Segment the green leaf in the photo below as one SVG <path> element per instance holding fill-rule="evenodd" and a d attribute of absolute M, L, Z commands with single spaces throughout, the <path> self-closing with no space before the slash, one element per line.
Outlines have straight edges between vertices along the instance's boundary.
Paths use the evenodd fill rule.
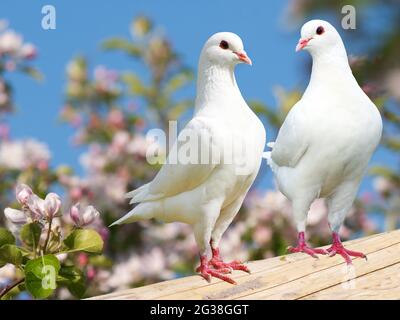
<path fill-rule="evenodd" d="M 183 71 L 173 76 L 167 83 L 165 87 L 165 92 L 169 94 L 170 94 L 176 91 L 186 85 L 192 81 L 194 77 L 192 72 L 189 70 L 183 70 Z"/>
<path fill-rule="evenodd" d="M 5 264 L 9 263 L 19 266 L 22 262 L 23 255 L 22 252 L 16 245 L 10 244 L 4 244 L 0 249 L 0 266 L 4 266 Z"/>
<path fill-rule="evenodd" d="M 186 99 L 188 100 L 184 100 L 174 105 L 168 112 L 168 119 L 176 119 L 184 112 L 190 107 L 192 106 L 194 102 L 190 99 Z"/>
<path fill-rule="evenodd" d="M 103 255 L 97 255 L 95 256 L 90 256 L 89 259 L 89 264 L 95 267 L 106 268 L 111 268 L 113 265 L 113 263 L 111 259 Z"/>
<path fill-rule="evenodd" d="M 60 269 L 60 265 L 59 261 L 56 256 L 52 255 L 47 255 L 31 260 L 26 264 L 24 272 L 25 272 L 25 285 L 27 290 L 36 298 L 46 298 L 50 296 L 56 288 L 56 282 L 58 274 Z"/>
<path fill-rule="evenodd" d="M 15 240 L 16 240 L 12 233 L 7 229 L 5 228 L 0 227 L 0 247 L 1 247 L 6 244 L 15 244 Z"/>
<path fill-rule="evenodd" d="M 41 226 L 36 222 L 31 222 L 33 223 L 25 224 L 21 229 L 20 234 L 20 238 L 23 243 L 29 248 L 33 249 L 37 247 L 41 234 L 41 230 L 42 232 Z"/>
<path fill-rule="evenodd" d="M 388 179 L 395 179 L 396 177 L 396 172 L 394 171 L 390 168 L 383 166 L 373 166 L 370 170 L 370 174 L 373 175 L 379 175 L 384 177 Z"/>
<path fill-rule="evenodd" d="M 102 44 L 102 48 L 106 50 L 117 50 L 115 49 L 121 50 L 125 52 L 130 55 L 137 57 L 141 55 L 142 51 L 140 48 L 127 40 L 122 38 L 110 38 L 112 39 L 105 40 Z"/>
<path fill-rule="evenodd" d="M 283 119 L 280 118 L 279 113 L 274 110 L 273 110 L 266 105 L 261 102 L 257 101 L 251 101 L 249 104 L 252 109 L 257 115 L 261 116 L 265 116 L 268 121 L 273 127 L 278 128 L 282 125 Z"/>
<path fill-rule="evenodd" d="M 77 268 L 73 266 L 63 266 L 60 270 L 57 281 L 61 285 L 63 285 L 67 287 L 71 294 L 77 298 L 82 298 L 86 291 L 86 280 L 84 275 L 82 271 Z"/>
<path fill-rule="evenodd" d="M 38 81 L 42 81 L 44 78 L 43 74 L 38 70 L 35 68 L 28 66 L 24 66 L 20 68 L 22 72 L 27 74 L 33 78 Z"/>
<path fill-rule="evenodd" d="M 129 91 L 133 94 L 140 95 L 144 95 L 146 92 L 146 88 L 138 76 L 131 72 L 122 75 L 122 80 L 126 83 L 129 88 Z"/>
<path fill-rule="evenodd" d="M 64 243 L 67 248 L 69 252 L 80 251 L 84 251 L 90 253 L 101 253 L 103 248 L 103 241 L 101 237 L 95 230 L 91 229 L 77 229 L 72 232 L 64 241 Z"/>
<path fill-rule="evenodd" d="M 388 148 L 393 150 L 394 151 L 400 151 L 400 138 L 398 137 L 388 137 L 384 139 L 383 142 Z"/>

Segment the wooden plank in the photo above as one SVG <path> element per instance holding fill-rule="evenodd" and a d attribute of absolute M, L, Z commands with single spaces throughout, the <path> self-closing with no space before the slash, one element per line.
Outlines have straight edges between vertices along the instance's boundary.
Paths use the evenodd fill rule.
<path fill-rule="evenodd" d="M 180 292 L 185 292 L 197 288 L 211 286 L 218 284 L 227 289 L 233 286 L 217 279 L 213 279 L 213 282 L 209 284 L 204 279 L 197 275 L 184 278 L 175 279 L 137 288 L 118 291 L 113 293 L 91 298 L 89 299 L 154 299 Z M 301 260 L 306 259 L 310 259 L 309 257 L 303 254 L 291 254 L 291 255 L 256 261 L 251 262 L 248 264 L 253 274 L 263 270 L 269 270 L 275 267 Z M 247 276 L 247 274 L 242 272 L 236 271 L 233 275 L 236 280 Z M 365 241 L 366 237 L 361 239 L 357 239 L 347 242 L 350 244 L 355 244 L 359 242 Z M 382 236 L 377 234 L 367 238 Z"/>
<path fill-rule="evenodd" d="M 316 299 L 320 300 L 327 299 L 338 299 L 343 300 L 358 299 L 379 300 L 400 299 L 400 262 L 393 265 L 359 277 L 343 288 L 342 284 L 325 289 L 303 297 L 300 299 Z"/>
<path fill-rule="evenodd" d="M 346 264 L 335 265 L 325 269 L 314 272 L 295 280 L 281 284 L 273 288 L 240 297 L 240 299 L 266 299 L 270 300 L 285 299 L 298 299 L 310 294 L 330 287 L 334 285 L 345 283 L 349 279 L 348 276 L 354 274 L 355 278 L 373 272 L 390 265 L 400 262 L 400 255 L 397 253 L 400 252 L 400 242 L 384 249 L 369 253 L 368 262 L 359 259 L 353 260 L 354 267 L 349 273 Z"/>
<path fill-rule="evenodd" d="M 220 282 L 200 288 L 193 288 L 189 291 L 179 292 L 166 296 L 159 297 L 162 299 L 235 299 L 266 290 L 320 271 L 332 266 L 345 265 L 343 258 L 339 257 L 322 257 L 318 260 L 302 254 L 295 254 L 305 257 L 304 259 L 296 260 L 291 263 L 285 263 L 239 278 L 234 278 L 239 285 L 233 286 L 226 283 Z M 365 238 L 352 244 L 345 245 L 353 250 L 364 250 L 367 255 L 385 246 L 400 243 L 400 232 L 398 232 L 398 236 L 387 239 L 383 234 L 376 237 Z M 268 259 L 263 261 L 268 264 Z M 365 263 L 364 259 L 360 260 Z M 249 297 L 252 299 L 257 297 Z"/>
<path fill-rule="evenodd" d="M 154 299 L 158 298 L 179 292 L 185 292 L 197 288 L 205 287 L 215 284 L 213 283 L 209 283 L 200 276 L 196 275 L 183 278 L 165 281 L 142 287 L 120 291 L 101 296 L 94 297 L 89 299 Z M 295 254 L 294 257 L 286 258 L 285 256 L 281 257 L 272 258 L 266 266 L 265 260 L 253 261 L 248 263 L 249 268 L 255 273 L 267 270 L 286 263 L 291 263 L 298 260 L 306 259 L 307 257 L 303 255 Z M 235 279 L 246 277 L 248 274 L 238 271 L 234 271 Z M 231 285 L 216 279 L 212 279 L 216 282 L 231 288 Z"/>
<path fill-rule="evenodd" d="M 212 283 L 208 283 L 199 276 L 194 276 L 166 281 L 139 288 L 129 289 L 101 296 L 90 298 L 94 299 L 232 299 L 243 298 L 261 299 L 269 297 L 301 298 L 339 284 L 343 277 L 339 270 L 345 265 L 341 257 L 323 257 L 317 260 L 300 253 L 296 253 L 280 257 L 250 262 L 249 266 L 252 271 L 251 275 L 236 270 L 233 274 L 233 278 L 239 283 L 236 287 L 222 281 L 213 279 Z M 392 232 L 374 235 L 369 237 L 349 241 L 345 244 L 349 249 L 362 251 L 368 254 L 369 262 L 357 258 L 354 262 L 357 267 L 357 277 L 379 269 L 385 264 L 397 261 L 399 254 L 393 254 L 393 259 L 386 258 L 384 253 L 378 254 L 379 250 L 383 252 L 390 251 L 390 247 L 400 244 L 400 230 Z M 311 284 L 307 283 L 308 291 L 302 291 L 297 288 L 300 284 L 304 286 L 304 281 L 318 281 L 320 272 L 323 278 L 320 285 Z M 287 295 L 288 291 L 284 292 L 290 285 L 294 285 L 291 295 Z M 330 278 L 328 282 L 326 276 L 337 279 L 332 282 Z M 370 269 L 366 268 L 361 264 L 368 264 Z"/>

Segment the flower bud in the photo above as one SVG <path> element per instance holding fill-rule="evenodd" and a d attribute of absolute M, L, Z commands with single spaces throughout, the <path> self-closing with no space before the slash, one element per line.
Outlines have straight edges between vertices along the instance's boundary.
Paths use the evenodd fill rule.
<path fill-rule="evenodd" d="M 30 43 L 25 43 L 21 48 L 20 53 L 22 57 L 22 58 L 27 59 L 34 59 L 37 55 L 37 50 L 35 46 Z"/>
<path fill-rule="evenodd" d="M 98 218 L 99 214 L 99 213 L 94 207 L 90 205 L 85 210 L 82 215 L 83 219 L 84 225 L 88 225 L 92 223 Z"/>
<path fill-rule="evenodd" d="M 70 216 L 74 223 L 77 227 L 83 227 L 89 225 L 94 222 L 99 215 L 99 213 L 92 205 L 88 206 L 84 209 L 81 208 L 79 203 L 73 206 L 72 205 L 70 212 Z"/>
<path fill-rule="evenodd" d="M 18 184 L 16 188 L 16 198 L 19 203 L 23 205 L 26 205 L 29 197 L 33 194 L 33 193 L 30 187 L 24 184 Z"/>
<path fill-rule="evenodd" d="M 75 225 L 78 226 L 80 225 L 80 204 L 78 203 L 71 207 L 70 212 L 70 216 Z"/>
<path fill-rule="evenodd" d="M 59 210 L 61 206 L 61 200 L 59 196 L 57 194 L 53 193 L 49 193 L 46 197 L 44 201 L 44 205 L 45 213 L 48 218 L 53 218 Z"/>

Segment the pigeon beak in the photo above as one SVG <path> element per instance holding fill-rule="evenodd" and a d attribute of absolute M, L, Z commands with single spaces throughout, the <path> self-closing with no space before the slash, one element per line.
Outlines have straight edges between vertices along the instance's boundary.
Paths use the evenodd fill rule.
<path fill-rule="evenodd" d="M 305 47 L 306 47 L 308 43 L 312 38 L 305 39 L 301 38 L 300 38 L 296 47 L 295 51 L 297 52 L 301 50 Z"/>
<path fill-rule="evenodd" d="M 234 52 L 237 56 L 239 60 L 247 64 L 252 65 L 252 61 L 251 60 L 247 55 L 245 51 L 240 51 L 242 52 Z"/>

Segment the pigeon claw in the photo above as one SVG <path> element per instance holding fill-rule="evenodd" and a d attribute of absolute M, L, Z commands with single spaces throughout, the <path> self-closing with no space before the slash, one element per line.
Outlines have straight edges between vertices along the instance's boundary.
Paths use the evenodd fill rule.
<path fill-rule="evenodd" d="M 332 246 L 326 250 L 329 252 L 329 257 L 332 257 L 338 254 L 342 256 L 348 265 L 352 265 L 352 262 L 351 257 L 356 257 L 365 258 L 367 261 L 367 257 L 364 253 L 350 250 L 346 249 L 341 242 L 338 233 L 334 232 L 333 231 L 332 237 L 333 239 Z"/>
<path fill-rule="evenodd" d="M 209 265 L 221 272 L 226 269 L 233 270 L 238 270 L 250 273 L 250 271 L 248 267 L 241 262 L 236 260 L 228 263 L 226 263 L 219 259 L 212 258 L 209 262 Z"/>
<path fill-rule="evenodd" d="M 239 260 L 235 260 L 231 262 L 227 263 L 223 262 L 222 258 L 221 258 L 219 249 L 215 246 L 214 245 L 213 241 L 211 239 L 210 243 L 212 251 L 212 257 L 210 261 L 209 260 L 208 265 L 213 267 L 213 268 L 219 270 L 217 271 L 222 272 L 222 270 L 229 269 L 231 273 L 233 269 L 234 270 L 238 270 L 250 273 L 250 272 L 249 268 L 240 261 Z"/>
<path fill-rule="evenodd" d="M 234 280 L 225 274 L 224 273 L 225 270 L 220 271 L 212 268 L 206 265 L 200 265 L 196 270 L 203 278 L 209 282 L 211 282 L 211 278 L 214 277 L 234 285 L 237 284 Z"/>
<path fill-rule="evenodd" d="M 287 248 L 287 251 L 294 253 L 302 252 L 307 254 L 314 258 L 318 259 L 318 258 L 317 254 L 320 254 L 325 255 L 329 253 L 326 250 L 317 248 L 312 248 L 308 247 L 304 242 L 304 244 L 300 244 L 296 247 L 293 247 L 291 246 Z"/>
<path fill-rule="evenodd" d="M 367 261 L 367 257 L 364 253 L 350 250 L 346 249 L 342 244 L 334 244 L 329 248 L 327 250 L 329 254 L 329 257 L 332 257 L 338 254 L 342 256 L 348 265 L 351 265 L 352 263 L 351 257 L 356 257 L 365 258 Z"/>
<path fill-rule="evenodd" d="M 306 244 L 305 240 L 305 236 L 304 232 L 299 232 L 298 237 L 298 245 L 295 247 L 291 247 L 293 246 L 288 247 L 287 250 L 288 251 L 292 253 L 302 252 L 307 254 L 313 257 L 314 258 L 318 258 L 317 254 L 320 254 L 325 255 L 329 253 L 324 249 L 315 248 L 311 248 Z"/>
<path fill-rule="evenodd" d="M 207 261 L 207 256 L 205 255 L 201 255 L 200 258 L 200 266 L 196 268 L 196 272 L 200 273 L 200 274 L 203 278 L 209 282 L 211 282 L 211 278 L 214 277 L 229 283 L 232 284 L 236 284 L 236 282 L 228 276 L 226 274 L 231 272 L 232 269 L 228 268 L 221 268 L 218 270 L 212 267 Z"/>

